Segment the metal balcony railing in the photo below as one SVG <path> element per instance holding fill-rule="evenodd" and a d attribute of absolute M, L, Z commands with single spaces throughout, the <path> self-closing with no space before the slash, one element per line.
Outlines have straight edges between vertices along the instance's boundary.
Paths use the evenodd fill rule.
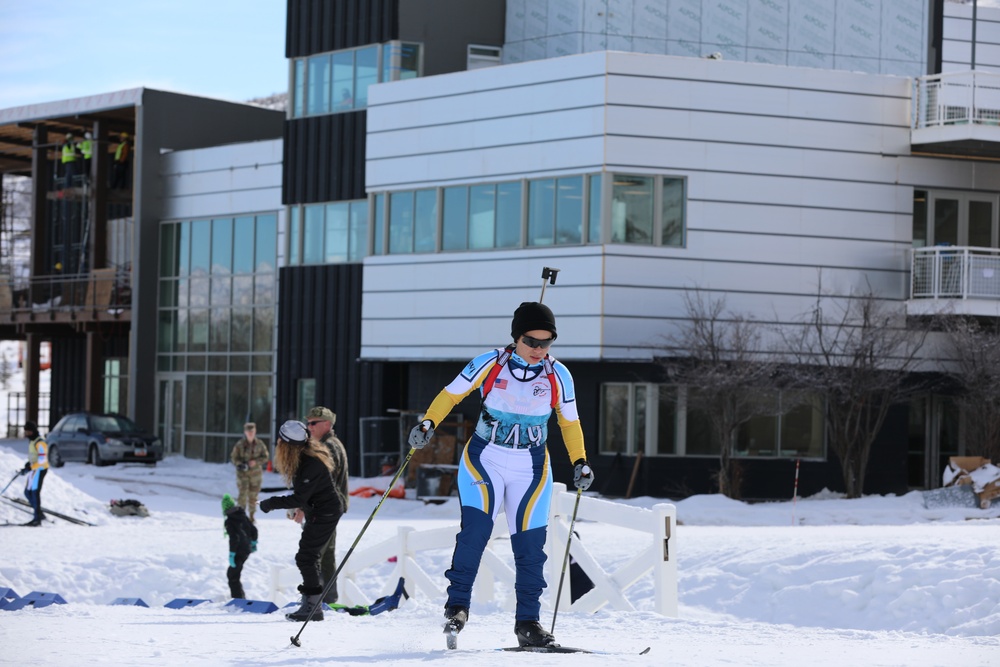
<path fill-rule="evenodd" d="M 911 298 L 982 299 L 1000 300 L 1000 249 L 976 247 L 934 246 L 913 249 L 911 267 Z"/>
<path fill-rule="evenodd" d="M 0 319 L 8 321 L 20 320 L 48 312 L 52 316 L 64 314 L 74 315 L 89 312 L 94 313 L 97 319 L 115 318 L 131 310 L 132 295 L 130 271 L 108 268 L 77 275 L 37 276 L 27 280 L 14 281 L 0 276 Z"/>
<path fill-rule="evenodd" d="M 1000 125 L 1000 74 L 974 70 L 963 72 L 955 72 L 919 77 L 914 80 L 911 128 L 915 129 L 962 124 Z"/>

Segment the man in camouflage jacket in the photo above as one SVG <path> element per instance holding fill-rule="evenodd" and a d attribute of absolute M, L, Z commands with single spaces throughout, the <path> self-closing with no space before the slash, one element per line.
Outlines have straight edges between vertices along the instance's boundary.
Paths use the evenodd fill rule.
<path fill-rule="evenodd" d="M 254 515 L 257 505 L 257 499 L 261 488 L 263 472 L 269 459 L 269 453 L 266 444 L 260 439 L 256 437 L 256 425 L 252 422 L 247 422 L 244 427 L 244 437 L 239 440 L 234 447 L 231 454 L 231 460 L 237 470 L 237 478 L 238 496 L 236 504 L 245 509 L 251 521 L 254 521 Z"/>

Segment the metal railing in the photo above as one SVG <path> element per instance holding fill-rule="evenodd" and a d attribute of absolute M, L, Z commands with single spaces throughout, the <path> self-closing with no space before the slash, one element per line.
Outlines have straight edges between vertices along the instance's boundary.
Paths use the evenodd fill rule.
<path fill-rule="evenodd" d="M 935 246 L 913 249 L 911 265 L 911 298 L 1000 299 L 1000 249 L 976 247 Z"/>
<path fill-rule="evenodd" d="M 38 276 L 25 280 L 13 280 L 0 276 L 0 316 L 10 317 L 22 314 L 53 312 L 71 312 L 88 310 L 98 310 L 112 314 L 131 309 L 132 294 L 130 271 L 110 268 L 74 275 Z"/>
<path fill-rule="evenodd" d="M 962 124 L 1000 125 L 1000 74 L 975 70 L 964 72 L 955 72 L 918 77 L 914 80 L 911 128 L 915 129 Z"/>

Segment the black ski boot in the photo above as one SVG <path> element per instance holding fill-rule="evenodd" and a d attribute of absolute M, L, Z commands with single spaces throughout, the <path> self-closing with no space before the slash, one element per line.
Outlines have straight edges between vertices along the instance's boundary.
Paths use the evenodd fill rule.
<path fill-rule="evenodd" d="M 516 621 L 514 630 L 520 647 L 546 647 L 557 646 L 553 635 L 542 628 L 538 621 Z"/>
<path fill-rule="evenodd" d="M 446 640 L 448 649 L 457 649 L 457 637 L 467 622 L 468 618 L 468 608 L 460 606 L 450 606 L 445 609 L 446 622 L 444 625 L 444 632 L 447 636 Z"/>
<path fill-rule="evenodd" d="M 297 611 L 286 614 L 286 620 L 301 622 L 306 621 L 314 607 L 318 607 L 311 617 L 311 621 L 323 621 L 324 617 L 321 593 L 304 595 L 303 593 L 301 606 Z"/>

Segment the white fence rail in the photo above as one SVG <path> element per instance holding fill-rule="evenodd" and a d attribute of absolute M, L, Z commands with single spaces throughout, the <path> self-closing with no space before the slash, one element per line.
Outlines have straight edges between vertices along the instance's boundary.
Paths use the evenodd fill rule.
<path fill-rule="evenodd" d="M 651 571 L 655 588 L 654 611 L 667 616 L 676 616 L 678 610 L 676 543 L 676 511 L 673 505 L 662 503 L 647 509 L 584 496 L 580 503 L 576 521 L 593 521 L 643 533 L 630 542 L 631 559 L 609 571 L 579 538 L 571 541 L 570 554 L 594 583 L 595 587 L 572 603 L 567 575 L 559 610 L 594 612 L 606 605 L 615 610 L 630 611 L 637 609 L 628 596 L 628 590 Z M 371 567 L 383 567 L 387 560 L 395 557 L 395 567 L 383 583 L 381 595 L 391 595 L 400 576 L 406 579 L 406 590 L 411 596 L 423 594 L 444 602 L 447 582 L 442 572 L 427 573 L 417 562 L 417 554 L 429 550 L 452 550 L 458 529 L 457 525 L 421 531 L 402 525 L 395 536 L 354 552 L 338 578 L 338 590 L 341 604 L 370 604 L 373 597 L 364 595 L 355 582 L 359 573 Z M 473 591 L 473 601 L 479 603 L 498 601 L 504 609 L 514 610 L 514 577 L 506 520 L 497 520 L 493 535 L 485 551 Z M 556 483 L 554 487 L 546 548 L 548 593 L 542 599 L 543 607 L 553 607 L 576 494 L 567 491 L 565 485 Z M 273 568 L 271 600 L 280 596 L 295 597 L 295 587 L 302 580 L 296 568 Z"/>
<path fill-rule="evenodd" d="M 968 123 L 992 125 L 1000 125 L 1000 73 L 974 71 L 954 72 L 919 77 L 914 80 L 912 129 L 918 129 L 946 125 Z"/>
<path fill-rule="evenodd" d="M 911 279 L 911 298 L 1000 299 L 1000 249 L 977 247 L 933 246 L 912 250 Z"/>

